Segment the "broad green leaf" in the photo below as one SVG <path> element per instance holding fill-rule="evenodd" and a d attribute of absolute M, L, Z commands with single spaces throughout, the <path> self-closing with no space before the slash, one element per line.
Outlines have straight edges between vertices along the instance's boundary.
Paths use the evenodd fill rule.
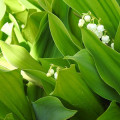
<path fill-rule="evenodd" d="M 119 24 L 115 37 L 114 44 L 114 48 L 116 51 L 120 52 L 120 24 Z"/>
<path fill-rule="evenodd" d="M 28 12 L 27 10 L 23 10 L 25 11 L 18 12 L 13 14 L 15 17 L 17 21 L 19 21 L 24 25 L 25 25 L 27 20 Z M 23 16 L 24 16 L 24 17 L 23 18 Z"/>
<path fill-rule="evenodd" d="M 56 46 L 50 34 L 50 37 L 45 51 L 44 54 L 43 58 L 58 58 L 63 57 L 63 56 L 59 50 Z"/>
<path fill-rule="evenodd" d="M 78 26 L 78 22 L 80 18 L 80 17 L 75 14 L 77 14 L 74 10 L 70 9 L 69 12 L 68 18 L 69 26 L 71 33 L 77 38 L 78 42 L 78 44 L 76 45 L 78 45 L 82 48 L 83 48 L 82 37 L 81 32 Z"/>
<path fill-rule="evenodd" d="M 114 101 L 110 104 L 110 105 L 108 109 L 96 120 L 111 120 L 111 119 L 115 120 L 119 120 L 120 118 L 120 108 L 118 104 Z"/>
<path fill-rule="evenodd" d="M 40 22 L 42 18 L 45 14 L 45 12 L 36 12 L 34 11 L 28 18 L 25 28 L 22 30 L 24 38 L 28 41 L 30 41 L 32 44 L 34 42 L 37 36 L 39 28 Z"/>
<path fill-rule="evenodd" d="M 84 28 L 82 30 L 83 39 L 85 46 L 92 55 L 95 61 L 96 66 L 99 74 L 100 74 L 101 77 L 104 81 L 105 82 L 112 87 L 120 94 L 120 73 L 119 75 L 120 67 L 120 63 L 119 58 L 120 60 L 120 54 L 106 45 L 101 42 L 95 34 L 88 30 Z"/>
<path fill-rule="evenodd" d="M 24 70 L 22 73 L 24 79 L 26 79 L 32 82 L 41 87 L 43 87 L 46 93 L 49 94 L 54 90 L 55 84 L 55 79 L 51 77 L 47 77 L 46 74 L 46 73 L 36 70 Z"/>
<path fill-rule="evenodd" d="M 38 0 L 39 3 L 42 8 L 46 11 L 50 11 L 51 13 L 52 9 L 51 7 L 52 1 L 53 0 Z"/>
<path fill-rule="evenodd" d="M 0 21 L 1 21 L 5 14 L 6 10 L 6 5 L 4 4 L 4 0 L 0 0 Z"/>
<path fill-rule="evenodd" d="M 42 18 L 40 22 L 39 31 L 38 29 L 38 34 L 35 41 L 34 42 L 32 47 L 31 50 L 30 54 L 31 54 L 34 59 L 38 60 L 40 58 L 44 57 L 49 58 L 47 57 L 52 57 L 57 58 L 55 57 L 59 57 L 63 56 L 61 54 L 56 47 L 51 36 L 48 23 L 48 18 L 46 13 Z"/>
<path fill-rule="evenodd" d="M 75 10 L 81 15 L 83 13 L 88 13 L 86 12 L 91 11 L 92 14 L 96 16 L 94 17 L 101 18 L 101 22 L 105 27 L 109 34 L 114 38 L 116 32 L 120 19 L 120 8 L 116 0 L 98 0 L 100 1 L 96 0 L 75 0 L 77 1 L 71 0 L 64 0 L 65 4 L 66 3 Z"/>
<path fill-rule="evenodd" d="M 52 7 L 52 12 L 56 15 L 57 15 L 67 28 L 68 28 L 68 19 L 69 7 L 62 1 L 64 0 L 58 0 L 60 1 L 56 0 L 53 0 Z"/>
<path fill-rule="evenodd" d="M 41 10 L 43 10 L 40 6 L 38 0 L 26 0 L 28 1 L 35 6 Z"/>
<path fill-rule="evenodd" d="M 64 67 L 62 68 L 67 67 L 69 67 L 70 66 L 68 61 L 62 58 L 40 58 L 39 60 L 42 65 L 43 68 L 47 70 L 50 68 L 51 64 L 53 64 L 57 66 Z"/>
<path fill-rule="evenodd" d="M 105 83 L 101 78 L 99 75 L 99 73 L 98 73 L 96 68 L 95 65 L 94 61 L 90 54 L 89 54 L 87 50 L 84 49 L 82 50 L 73 56 L 64 57 L 70 59 L 71 59 L 75 61 L 76 61 L 79 66 L 80 72 L 81 70 L 81 75 L 82 77 L 90 88 L 96 93 L 102 97 L 106 99 L 110 100 L 114 101 L 112 100 L 120 101 L 120 97 L 118 93 L 112 88 Z"/>
<path fill-rule="evenodd" d="M 64 55 L 74 55 L 78 50 L 78 49 L 72 41 L 72 40 L 67 30 L 64 25 L 57 16 L 56 16 L 51 13 L 49 13 L 49 24 L 51 33 L 54 41 L 56 45 L 60 52 Z"/>
<path fill-rule="evenodd" d="M 7 61 L 13 65 L 14 66 L 21 69 L 29 69 L 42 70 L 42 68 L 40 64 L 32 58 L 25 48 L 22 47 L 17 45 L 9 45 L 2 41 L 0 41 L 0 46 L 2 50 L 3 55 Z"/>
<path fill-rule="evenodd" d="M 4 57 L 2 55 L 0 58 L 0 70 L 7 71 L 13 70 L 17 68 L 8 63 Z"/>
<path fill-rule="evenodd" d="M 20 12 L 25 10 L 25 7 L 18 1 L 20 0 L 4 0 L 4 1 L 6 5 L 7 6 L 8 6 L 12 13 L 15 13 Z"/>
<path fill-rule="evenodd" d="M 15 120 L 12 113 L 8 113 L 10 114 L 7 114 L 4 120 Z"/>
<path fill-rule="evenodd" d="M 4 72 L 0 73 L 0 84 L 1 82 L 0 87 L 0 102 L 8 108 L 11 112 L 12 113 L 13 113 L 16 119 L 17 120 L 32 120 L 31 111 L 27 100 L 24 92 L 24 87 L 22 82 L 22 78 L 19 71 L 17 70 L 9 72 Z M 1 107 L 0 110 L 1 112 Z"/>
<path fill-rule="evenodd" d="M 20 3 L 24 6 L 26 7 L 24 8 L 31 9 L 36 9 L 39 13 L 41 11 L 39 7 L 36 6 L 30 2 L 28 1 L 30 0 L 19 0 Z"/>
<path fill-rule="evenodd" d="M 117 1 L 120 6 L 120 0 L 117 0 Z"/>
<path fill-rule="evenodd" d="M 64 107 L 59 99 L 55 97 L 49 96 L 48 97 L 44 97 L 40 99 L 33 103 L 34 111 L 35 109 L 36 118 L 39 120 L 65 120 L 73 116 L 76 112 L 76 110 L 70 110 Z"/>
<path fill-rule="evenodd" d="M 11 112 L 10 109 L 8 109 L 0 100 L 0 120 L 3 120 L 5 118 L 6 114 L 10 113 Z M 1 74 L 1 73 L 0 72 L 0 74 Z"/>
<path fill-rule="evenodd" d="M 14 24 L 14 26 L 20 30 L 19 25 L 18 23 L 13 15 L 9 13 L 9 17 L 10 21 Z"/>
<path fill-rule="evenodd" d="M 29 99 L 33 102 L 34 102 L 40 98 L 46 95 L 43 88 L 40 87 L 35 85 L 34 83 L 30 82 L 27 84 L 27 94 Z"/>
<path fill-rule="evenodd" d="M 84 81 L 81 77 L 79 73 L 77 73 L 74 67 L 75 66 L 71 66 L 71 68 L 66 68 L 62 70 L 59 71 L 58 78 L 56 82 L 56 86 L 54 91 L 53 94 L 54 95 L 61 98 L 66 101 L 71 105 L 75 107 L 79 112 L 78 117 L 79 119 L 88 120 L 90 118 L 91 120 L 95 120 L 103 111 L 103 109 L 99 102 L 99 101 L 95 96 L 90 90 Z"/>
<path fill-rule="evenodd" d="M 38 32 L 38 36 L 37 34 L 36 40 L 35 40 L 31 49 L 31 53 L 30 53 L 33 57 L 34 58 L 37 60 L 41 57 L 45 56 L 44 55 L 45 50 L 48 43 L 50 37 L 48 36 L 50 36 L 50 32 L 48 26 L 47 14 L 43 14 L 41 21 L 39 27 L 40 25 Z"/>

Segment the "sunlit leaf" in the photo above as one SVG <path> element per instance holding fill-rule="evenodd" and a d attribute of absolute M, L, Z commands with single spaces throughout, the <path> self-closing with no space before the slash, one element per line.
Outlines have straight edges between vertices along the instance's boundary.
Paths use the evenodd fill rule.
<path fill-rule="evenodd" d="M 101 77 L 104 81 L 105 82 L 112 87 L 120 94 L 120 73 L 119 75 L 120 67 L 120 63 L 119 58 L 120 60 L 120 54 L 115 51 L 116 50 L 113 50 L 109 47 L 105 45 L 99 40 L 97 36 L 90 31 L 84 28 L 82 30 L 83 40 L 85 45 L 88 50 L 92 55 L 95 61 L 96 66 L 99 73 Z"/>
<path fill-rule="evenodd" d="M 90 54 L 89 54 L 87 50 L 84 49 L 82 50 L 74 55 L 75 56 L 69 56 L 65 58 L 71 59 L 76 61 L 79 66 L 80 72 L 81 70 L 81 75 L 82 77 L 90 88 L 96 93 L 102 97 L 107 99 L 109 100 L 113 100 L 120 101 L 120 97 L 118 93 L 112 88 L 105 83 L 101 78 L 95 66 L 94 60 L 93 59 Z"/>
<path fill-rule="evenodd" d="M 90 90 L 87 86 L 85 82 L 82 79 L 79 73 L 77 73 L 74 67 L 75 66 L 71 66 L 71 68 L 66 68 L 60 71 L 59 72 L 57 81 L 55 89 L 53 93 L 53 95 L 57 96 L 68 102 L 68 103 L 76 108 L 79 112 L 78 117 L 79 119 L 88 120 L 90 118 L 91 120 L 95 120 L 103 111 L 103 109 L 98 100 L 95 96 Z"/>

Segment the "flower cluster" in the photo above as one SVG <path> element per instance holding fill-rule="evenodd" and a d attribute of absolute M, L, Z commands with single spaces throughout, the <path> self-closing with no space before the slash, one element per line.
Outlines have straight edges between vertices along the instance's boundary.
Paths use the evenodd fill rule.
<path fill-rule="evenodd" d="M 106 31 L 104 27 L 104 25 L 100 24 L 100 18 L 99 20 L 97 19 L 98 20 L 98 24 L 95 24 L 94 21 L 96 18 L 90 14 L 92 13 L 90 12 L 86 13 L 83 13 L 83 15 L 81 19 L 79 21 L 78 25 L 80 28 L 84 26 L 85 23 L 87 23 L 87 29 L 88 29 L 94 33 L 95 35 L 96 33 L 96 36 L 103 42 L 101 43 L 108 44 L 110 42 L 110 38 L 107 34 L 106 36 Z M 112 49 L 114 49 L 114 43 L 112 43 L 111 46 Z"/>
<path fill-rule="evenodd" d="M 47 74 L 45 75 L 48 77 L 50 77 L 54 75 L 54 78 L 57 79 L 58 77 L 58 75 L 60 67 L 57 67 L 56 69 L 56 73 L 53 68 L 56 67 L 55 65 L 51 64 L 50 69 L 49 69 Z"/>

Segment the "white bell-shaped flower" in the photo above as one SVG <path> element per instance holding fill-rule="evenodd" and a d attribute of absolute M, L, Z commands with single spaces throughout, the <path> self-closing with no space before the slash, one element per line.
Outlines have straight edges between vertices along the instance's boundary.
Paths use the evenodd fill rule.
<path fill-rule="evenodd" d="M 87 25 L 87 29 L 88 29 L 94 32 L 97 30 L 97 25 L 95 24 L 90 23 Z"/>
<path fill-rule="evenodd" d="M 58 77 L 58 72 L 55 72 L 54 77 L 56 80 Z"/>
<path fill-rule="evenodd" d="M 22 23 L 21 28 L 24 29 L 25 27 L 24 23 L 23 25 Z"/>
<path fill-rule="evenodd" d="M 105 30 L 103 25 L 99 25 L 98 24 L 97 29 L 99 32 L 103 32 Z"/>
<path fill-rule="evenodd" d="M 52 69 L 51 69 L 47 72 L 50 73 L 52 76 L 54 74 L 54 70 Z"/>
<path fill-rule="evenodd" d="M 91 20 L 91 16 L 90 15 L 86 15 L 84 18 L 86 22 L 90 22 Z"/>
<path fill-rule="evenodd" d="M 99 39 L 103 36 L 103 32 L 100 32 L 96 30 L 94 33 L 96 34 Z"/>
<path fill-rule="evenodd" d="M 111 43 L 111 48 L 114 49 L 114 43 Z"/>
<path fill-rule="evenodd" d="M 80 19 L 78 25 L 79 27 L 83 27 L 83 26 L 85 23 L 86 22 L 82 19 Z"/>
<path fill-rule="evenodd" d="M 102 42 L 105 43 L 109 43 L 110 39 L 108 35 L 104 35 L 103 37 L 102 35 Z"/>
<path fill-rule="evenodd" d="M 49 72 L 45 75 L 48 77 L 51 77 L 51 74 Z"/>

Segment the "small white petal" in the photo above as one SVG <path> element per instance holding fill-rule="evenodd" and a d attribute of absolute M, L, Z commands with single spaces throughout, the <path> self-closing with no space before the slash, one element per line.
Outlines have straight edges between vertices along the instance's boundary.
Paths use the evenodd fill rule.
<path fill-rule="evenodd" d="M 82 19 L 80 19 L 78 25 L 79 27 L 83 27 L 83 26 L 85 23 L 86 22 Z"/>
<path fill-rule="evenodd" d="M 99 25 L 98 24 L 97 29 L 99 32 L 103 32 L 105 30 L 103 25 Z"/>
<path fill-rule="evenodd" d="M 7 23 L 9 22 L 5 23 L 1 29 L 2 33 L 3 32 L 9 36 L 11 36 L 12 33 L 13 23 Z"/>
<path fill-rule="evenodd" d="M 103 37 L 102 35 L 102 42 L 105 43 L 109 43 L 110 39 L 108 35 L 104 35 Z"/>
<path fill-rule="evenodd" d="M 54 70 L 52 69 L 51 68 L 48 72 L 52 75 L 54 74 Z"/>
<path fill-rule="evenodd" d="M 56 80 L 58 78 L 58 74 L 59 73 L 55 72 L 54 77 Z"/>
<path fill-rule="evenodd" d="M 21 26 L 22 29 L 26 27 L 25 26 L 23 23 Z"/>
<path fill-rule="evenodd" d="M 114 49 L 114 43 L 111 43 L 111 48 Z"/>
<path fill-rule="evenodd" d="M 97 26 L 98 25 L 94 24 L 89 23 L 87 26 L 87 30 L 88 29 L 94 32 L 97 30 Z"/>
<path fill-rule="evenodd" d="M 98 36 L 99 40 L 102 36 L 103 34 L 103 32 L 100 32 L 96 30 L 94 33 Z"/>
<path fill-rule="evenodd" d="M 49 72 L 45 75 L 48 77 L 51 77 L 51 74 Z"/>
<path fill-rule="evenodd" d="M 90 22 L 91 18 L 92 17 L 88 15 L 87 14 L 84 18 L 86 22 Z"/>

